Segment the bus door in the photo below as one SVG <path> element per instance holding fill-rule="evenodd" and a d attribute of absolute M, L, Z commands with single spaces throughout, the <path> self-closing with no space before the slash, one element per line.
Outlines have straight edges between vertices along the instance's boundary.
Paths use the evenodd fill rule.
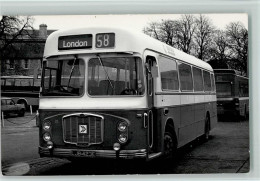
<path fill-rule="evenodd" d="M 156 60 L 157 59 L 153 56 L 148 56 L 150 55 L 146 56 L 146 60 L 145 64 L 146 70 L 147 93 L 147 98 L 148 110 L 145 116 L 146 116 L 147 121 L 147 126 L 148 132 L 147 130 L 148 149 L 148 153 L 151 154 L 157 152 L 157 132 L 158 124 L 156 120 L 156 116 L 154 106 L 154 81 L 153 81 L 155 77 L 158 77 L 158 70 Z"/>

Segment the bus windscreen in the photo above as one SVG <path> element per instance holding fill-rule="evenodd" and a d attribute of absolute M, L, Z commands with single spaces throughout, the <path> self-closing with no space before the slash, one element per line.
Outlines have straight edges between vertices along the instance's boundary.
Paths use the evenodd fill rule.
<path fill-rule="evenodd" d="M 84 65 L 84 61 L 80 59 L 72 59 L 70 60 L 49 60 L 45 63 L 44 68 L 44 76 L 43 85 L 42 96 L 79 96 L 83 94 L 85 67 Z"/>
<path fill-rule="evenodd" d="M 92 96 L 96 96 L 115 95 L 143 95 L 144 91 L 143 71 L 142 66 L 141 59 L 132 57 L 124 57 L 102 58 L 98 57 L 89 60 L 88 65 L 88 94 Z"/>

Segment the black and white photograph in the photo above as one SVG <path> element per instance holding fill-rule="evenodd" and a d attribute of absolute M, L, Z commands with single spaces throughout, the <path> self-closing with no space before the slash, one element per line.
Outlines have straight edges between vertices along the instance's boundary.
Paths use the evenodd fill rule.
<path fill-rule="evenodd" d="M 247 13 L 188 13 L 184 14 L 136 14 L 90 15 L 2 15 L 0 20 L 1 78 L 1 156 L 2 176 L 48 176 L 81 175 L 137 175 L 202 174 L 248 174 L 250 170 L 250 134 L 249 81 L 250 75 L 248 49 L 249 30 Z"/>

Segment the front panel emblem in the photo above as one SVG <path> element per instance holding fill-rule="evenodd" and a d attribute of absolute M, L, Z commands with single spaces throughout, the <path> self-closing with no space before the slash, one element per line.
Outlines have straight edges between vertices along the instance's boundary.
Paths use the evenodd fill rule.
<path fill-rule="evenodd" d="M 87 125 L 79 125 L 79 134 L 87 134 Z"/>

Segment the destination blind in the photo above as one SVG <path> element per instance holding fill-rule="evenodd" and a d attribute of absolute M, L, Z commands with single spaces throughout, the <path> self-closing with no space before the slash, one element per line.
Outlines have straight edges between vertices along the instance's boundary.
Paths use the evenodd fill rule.
<path fill-rule="evenodd" d="M 92 48 L 92 34 L 82 34 L 84 35 L 80 35 L 64 36 L 60 36 L 58 42 L 58 50 L 62 50 L 77 49 L 85 49 Z"/>

